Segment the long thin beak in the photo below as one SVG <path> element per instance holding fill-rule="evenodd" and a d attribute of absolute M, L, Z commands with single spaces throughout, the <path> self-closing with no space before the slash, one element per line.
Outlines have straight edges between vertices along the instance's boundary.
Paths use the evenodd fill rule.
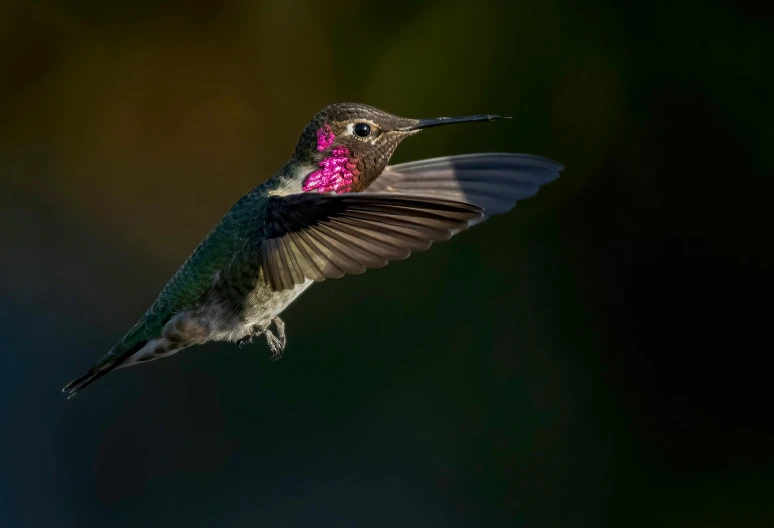
<path fill-rule="evenodd" d="M 420 119 L 416 124 L 398 129 L 400 131 L 409 131 L 418 130 L 431 127 L 449 124 L 480 121 L 491 121 L 501 119 L 503 116 L 495 115 L 470 115 L 472 116 L 448 117 L 443 117 L 428 119 Z"/>

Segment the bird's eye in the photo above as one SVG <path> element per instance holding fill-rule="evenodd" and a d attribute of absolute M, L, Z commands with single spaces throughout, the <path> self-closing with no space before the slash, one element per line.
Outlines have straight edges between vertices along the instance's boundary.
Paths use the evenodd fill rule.
<path fill-rule="evenodd" d="M 371 133 L 371 128 L 368 124 L 364 123 L 356 123 L 353 129 L 354 134 L 359 137 L 363 138 L 368 137 Z"/>

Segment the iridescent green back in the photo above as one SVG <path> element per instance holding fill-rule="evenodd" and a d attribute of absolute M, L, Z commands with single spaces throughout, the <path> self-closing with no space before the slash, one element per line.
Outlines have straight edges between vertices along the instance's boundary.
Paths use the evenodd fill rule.
<path fill-rule="evenodd" d="M 259 261 L 249 262 L 242 257 L 251 254 L 261 243 L 261 229 L 266 212 L 267 201 L 259 186 L 241 198 L 206 237 L 170 280 L 145 315 L 125 337 L 123 341 L 124 346 L 130 347 L 134 343 L 159 337 L 165 324 L 177 313 L 196 307 L 199 300 L 212 288 L 216 274 L 233 266 L 248 266 L 256 268 L 254 276 L 258 276 Z"/>

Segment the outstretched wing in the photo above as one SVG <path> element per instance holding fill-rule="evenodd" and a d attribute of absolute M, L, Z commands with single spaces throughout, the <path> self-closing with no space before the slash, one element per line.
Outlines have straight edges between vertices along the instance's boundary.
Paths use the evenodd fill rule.
<path fill-rule="evenodd" d="M 504 213 L 513 208 L 517 202 L 535 195 L 540 187 L 555 180 L 563 169 L 561 164 L 546 158 L 523 154 L 497 153 L 479 153 L 474 154 L 443 157 L 389 166 L 383 172 L 368 188 L 368 192 L 379 192 L 400 193 L 459 201 L 474 204 L 485 209 L 485 217 L 473 223 L 477 223 L 489 216 Z"/>
<path fill-rule="evenodd" d="M 444 241 L 468 227 L 469 221 L 482 217 L 484 211 L 477 206 L 438 198 L 370 192 L 345 194 L 300 194 L 271 198 L 267 212 L 265 233 L 260 249 L 261 263 L 266 279 L 273 289 L 278 291 L 288 289 L 309 279 L 316 281 L 363 273 L 366 269 L 384 267 L 389 261 L 407 258 L 411 252 L 427 250 L 433 242 Z"/>

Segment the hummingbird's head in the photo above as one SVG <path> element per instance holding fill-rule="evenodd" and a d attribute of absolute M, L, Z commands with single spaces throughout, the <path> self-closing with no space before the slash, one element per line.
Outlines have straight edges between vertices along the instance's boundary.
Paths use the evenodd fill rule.
<path fill-rule="evenodd" d="M 492 120 L 500 117 L 492 115 L 479 115 L 462 117 L 427 119 L 411 119 L 399 117 L 365 104 L 351 103 L 332 104 L 320 111 L 305 127 L 292 159 L 303 166 L 314 168 L 307 174 L 303 174 L 302 188 L 304 192 L 334 192 L 339 193 L 363 191 L 383 172 L 395 150 L 402 140 L 428 127 L 461 122 Z"/>

